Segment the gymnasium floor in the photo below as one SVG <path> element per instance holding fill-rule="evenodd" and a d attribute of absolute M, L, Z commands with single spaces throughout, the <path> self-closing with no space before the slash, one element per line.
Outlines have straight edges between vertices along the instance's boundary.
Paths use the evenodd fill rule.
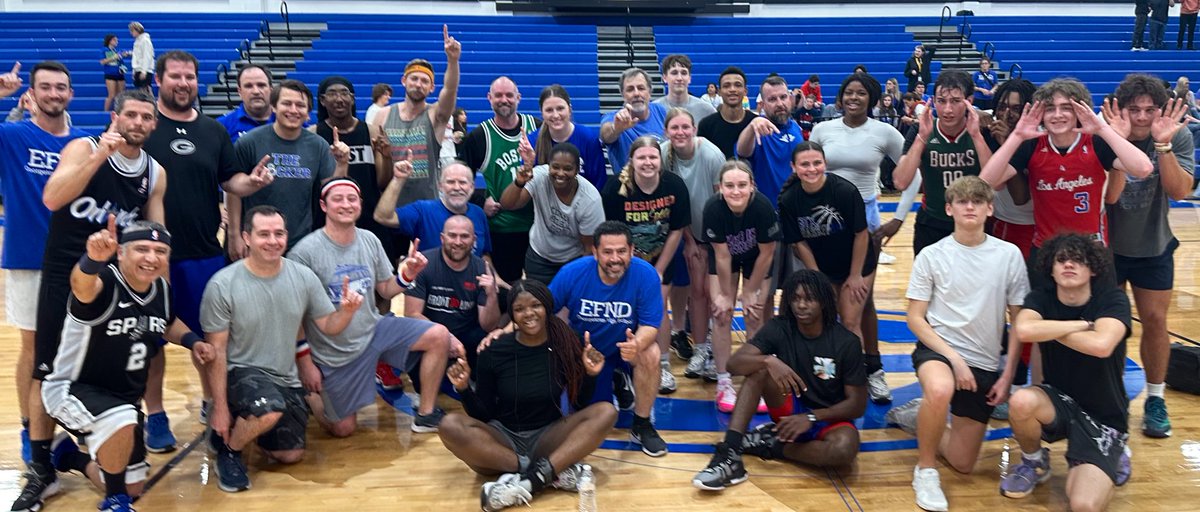
<path fill-rule="evenodd" d="M 478 510 L 479 487 L 484 481 L 449 454 L 435 435 L 410 433 L 410 417 L 391 404 L 406 405 L 407 398 L 393 393 L 360 413 L 361 430 L 349 439 L 333 440 L 310 421 L 308 454 L 302 463 L 289 467 L 271 463 L 256 453 L 249 458 L 253 489 L 234 495 L 217 490 L 206 449 L 188 447 L 203 431 L 197 420 L 200 384 L 182 348 L 169 347 L 166 405 L 182 450 L 150 457 L 155 485 L 137 505 L 141 511 L 208 510 L 269 511 L 352 510 Z M 691 476 L 705 465 L 725 417 L 711 407 L 714 385 L 682 378 L 683 361 L 672 360 L 680 391 L 655 406 L 658 424 L 673 453 L 656 460 L 630 448 L 627 429 L 614 428 L 605 445 L 586 460 L 598 471 L 598 502 L 602 510 L 868 510 L 916 510 L 910 485 L 916 442 L 900 430 L 881 426 L 886 407 L 871 406 L 862 422 L 864 450 L 854 465 L 839 472 L 745 458 L 751 479 L 722 493 L 703 493 L 690 486 Z M 1167 390 L 1175 435 L 1165 440 L 1152 440 L 1132 432 L 1133 472 L 1131 481 L 1117 492 L 1110 510 L 1197 510 L 1200 497 L 1200 398 Z M 940 477 L 953 510 L 993 510 L 1014 505 L 1025 510 L 1066 510 L 1064 442 L 1051 446 L 1053 477 L 1030 497 L 1018 501 L 999 496 L 998 486 L 1008 447 L 1016 445 L 1007 436 L 1006 424 L 994 421 L 973 475 L 960 475 L 943 466 Z M 1168 324 L 1171 333 L 1200 339 L 1198 269 L 1200 244 L 1200 210 L 1175 208 L 1170 217 L 1181 246 L 1176 253 L 1176 289 Z M 9 383 L 0 399 L 0 503 L 9 504 L 19 492 L 23 467 L 19 454 L 17 406 Z M 915 377 L 907 360 L 912 344 L 901 314 L 881 314 L 881 339 L 899 341 L 880 343 L 898 404 L 915 394 Z M 894 265 L 879 267 L 875 300 L 881 312 L 902 312 L 911 258 L 911 221 L 885 250 L 899 259 Z M 46 510 L 93 510 L 101 494 L 78 476 L 63 475 L 63 492 L 48 501 Z M 17 331 L 5 325 L 0 328 L 0 377 L 11 384 L 19 340 Z M 533 507 L 539 510 L 575 510 L 575 495 L 549 490 L 534 498 Z M 1138 323 L 1129 342 L 1128 383 L 1131 391 L 1142 389 L 1138 351 L 1140 330 Z M 1131 402 L 1131 428 L 1140 425 L 1143 393 Z M 443 396 L 438 403 L 448 410 L 460 410 L 457 403 Z"/>

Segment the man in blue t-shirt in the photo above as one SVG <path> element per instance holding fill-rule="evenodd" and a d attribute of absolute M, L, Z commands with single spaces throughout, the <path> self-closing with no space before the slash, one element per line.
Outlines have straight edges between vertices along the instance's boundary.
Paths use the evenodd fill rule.
<path fill-rule="evenodd" d="M 487 217 L 482 208 L 468 202 L 474 190 L 473 171 L 462 162 L 456 161 L 443 168 L 438 186 L 439 190 L 439 199 L 418 200 L 398 208 L 396 204 L 403 188 L 412 171 L 412 163 L 407 158 L 395 165 L 393 177 L 382 193 L 374 213 L 375 220 L 384 226 L 392 228 L 402 235 L 422 241 L 421 247 L 428 249 L 441 247 L 440 235 L 445 221 L 455 215 L 464 215 L 472 221 L 477 238 L 472 252 L 490 262 L 491 244 Z"/>
<path fill-rule="evenodd" d="M 988 109 L 992 108 L 992 102 L 994 91 L 998 84 L 996 73 L 991 70 L 991 61 L 986 57 L 981 57 L 978 70 L 973 73 L 974 90 L 973 103 L 976 108 L 983 109 Z"/>
<path fill-rule="evenodd" d="M 272 78 L 268 69 L 255 64 L 249 64 L 240 68 L 237 77 L 237 91 L 242 102 L 236 109 L 216 119 L 227 129 L 233 143 L 242 135 L 258 127 L 274 122 L 274 118 L 269 99 L 272 86 Z"/>
<path fill-rule="evenodd" d="M 651 79 L 645 71 L 635 67 L 622 72 L 619 85 L 624 102 L 623 108 L 607 114 L 601 119 L 600 136 L 601 140 L 606 146 L 613 174 L 618 175 L 629 158 L 629 147 L 639 136 L 650 135 L 662 139 L 664 133 L 666 110 L 662 105 L 650 102 L 653 86 Z"/>
<path fill-rule="evenodd" d="M 28 426 L 29 418 L 28 402 L 33 365 L 37 302 L 44 248 L 49 228 L 50 212 L 42 202 L 43 191 L 50 176 L 57 165 L 62 148 L 71 140 L 89 134 L 68 125 L 66 110 L 73 96 L 69 72 L 61 63 L 48 61 L 37 64 L 30 73 L 29 97 L 35 114 L 31 120 L 0 124 L 0 184 L 4 200 L 5 232 L 1 267 L 5 268 L 5 306 L 7 322 L 20 330 L 21 346 L 17 365 L 18 401 L 22 427 L 22 458 L 28 464 L 31 460 Z M 20 63 L 15 63 L 11 72 L 0 75 L 0 97 L 10 96 L 20 89 L 22 82 L 19 76 Z"/>
<path fill-rule="evenodd" d="M 649 262 L 633 257 L 632 235 L 628 226 L 618 221 L 605 221 L 596 228 L 593 255 L 580 257 L 564 266 L 549 285 L 555 301 L 556 312 L 566 308 L 569 324 L 584 340 L 606 356 L 607 361 L 602 371 L 596 378 L 596 392 L 592 402 L 610 401 L 615 393 L 619 408 L 628 409 L 632 404 L 634 412 L 631 434 L 634 442 L 641 444 L 643 452 L 655 458 L 667 454 L 667 446 L 651 423 L 650 416 L 658 390 L 660 351 L 656 342 L 656 334 L 664 316 L 659 274 Z"/>
<path fill-rule="evenodd" d="M 775 206 L 783 184 L 792 173 L 792 150 L 804 140 L 801 128 L 790 116 L 794 100 L 785 80 L 777 74 L 766 78 L 759 89 L 762 99 L 763 115 L 753 120 L 743 130 L 737 141 L 736 152 L 738 157 L 750 161 L 758 190 Z"/>

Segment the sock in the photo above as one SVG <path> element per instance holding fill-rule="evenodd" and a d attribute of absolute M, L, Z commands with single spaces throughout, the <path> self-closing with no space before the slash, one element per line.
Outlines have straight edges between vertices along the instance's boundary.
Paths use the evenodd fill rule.
<path fill-rule="evenodd" d="M 31 445 L 32 463 L 40 465 L 45 468 L 51 468 L 51 473 L 53 473 L 52 468 L 50 448 L 51 444 L 51 440 L 31 440 L 30 445 Z"/>
<path fill-rule="evenodd" d="M 1155 384 L 1147 382 L 1146 387 L 1148 397 L 1156 397 L 1163 398 L 1164 394 L 1165 384 L 1161 383 Z"/>
<path fill-rule="evenodd" d="M 29 426 L 29 418 L 27 417 L 22 417 L 20 420 L 21 425 L 24 430 L 28 430 Z"/>
<path fill-rule="evenodd" d="M 865 365 L 867 370 L 867 373 L 870 374 L 883 369 L 883 367 L 880 354 L 864 354 Z"/>
<path fill-rule="evenodd" d="M 670 352 L 664 352 L 660 358 L 660 366 L 670 367 Z"/>
<path fill-rule="evenodd" d="M 76 451 L 64 454 L 60 458 L 60 464 L 56 469 L 60 471 L 69 470 L 74 470 L 86 475 L 87 466 L 91 463 L 91 458 L 86 454 L 77 450 Z"/>
<path fill-rule="evenodd" d="M 530 466 L 522 476 L 521 485 L 532 493 L 540 492 L 543 488 L 551 484 L 555 479 L 557 474 L 549 460 L 543 456 Z M 528 487 L 525 483 L 528 482 Z"/>
<path fill-rule="evenodd" d="M 1022 458 L 1028 461 L 1032 462 L 1036 462 L 1040 463 L 1043 459 L 1043 453 L 1041 449 L 1039 449 L 1033 453 L 1026 453 L 1022 450 Z"/>
<path fill-rule="evenodd" d="M 731 373 L 727 372 L 719 373 L 717 374 L 717 378 L 718 382 L 722 382 L 722 381 L 731 383 Z"/>
<path fill-rule="evenodd" d="M 731 430 L 727 430 L 724 438 L 724 442 L 733 453 L 738 454 L 742 454 L 742 446 L 744 435 L 742 432 Z"/>
<path fill-rule="evenodd" d="M 127 494 L 125 477 L 126 475 L 125 469 L 117 473 L 110 473 L 101 469 L 105 486 L 106 496 L 113 496 Z"/>

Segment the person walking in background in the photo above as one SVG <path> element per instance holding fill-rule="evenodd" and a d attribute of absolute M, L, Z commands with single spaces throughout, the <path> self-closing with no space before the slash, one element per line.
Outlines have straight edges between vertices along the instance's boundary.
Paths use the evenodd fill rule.
<path fill-rule="evenodd" d="M 153 43 L 141 22 L 133 21 L 128 26 L 131 36 L 135 38 L 133 48 L 131 65 L 134 73 L 133 82 L 134 87 L 140 89 L 152 95 L 151 86 L 153 79 L 155 60 Z"/>
<path fill-rule="evenodd" d="M 118 40 L 117 36 L 113 34 L 107 34 L 104 38 L 104 57 L 100 62 L 103 68 L 107 95 L 104 104 L 104 111 L 109 112 L 114 97 L 125 89 L 125 74 L 127 70 L 123 59 L 131 55 L 129 51 L 121 52 L 117 50 Z"/>

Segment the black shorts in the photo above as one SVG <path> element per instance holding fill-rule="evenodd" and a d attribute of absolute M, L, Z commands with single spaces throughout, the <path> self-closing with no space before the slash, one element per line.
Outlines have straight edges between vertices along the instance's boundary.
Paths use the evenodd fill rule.
<path fill-rule="evenodd" d="M 956 390 L 951 398 L 950 411 L 952 415 L 971 419 L 986 425 L 995 407 L 988 404 L 987 394 L 999 378 L 1000 373 L 970 367 L 976 386 L 976 391 Z M 931 361 L 939 361 L 954 369 L 946 357 L 927 347 L 918 341 L 912 356 L 913 366 L 916 370 L 921 364 Z"/>
<path fill-rule="evenodd" d="M 750 279 L 758 255 L 752 258 L 737 258 L 731 259 L 731 274 L 736 276 L 739 272 L 744 279 Z M 707 246 L 708 256 L 708 275 L 718 275 L 716 266 L 715 253 L 710 244 Z M 774 261 L 768 268 L 767 273 L 764 277 L 769 278 L 773 276 L 775 265 Z"/>
<path fill-rule="evenodd" d="M 1042 426 L 1042 439 L 1048 442 L 1054 442 L 1064 439 L 1068 440 L 1066 459 L 1071 467 L 1083 464 L 1092 464 L 1103 470 L 1115 484 L 1121 457 L 1125 449 L 1129 434 L 1093 420 L 1088 413 L 1081 408 L 1075 400 L 1050 385 L 1043 384 L 1039 386 L 1048 396 L 1055 410 L 1055 418 L 1053 423 Z"/>
<path fill-rule="evenodd" d="M 560 263 L 551 261 L 537 254 L 532 247 L 529 247 L 525 254 L 525 278 L 538 281 L 544 284 L 548 285 L 562 268 L 571 260 Z"/>
<path fill-rule="evenodd" d="M 1172 238 L 1163 253 L 1157 256 L 1145 257 L 1127 257 L 1115 254 L 1113 256 L 1117 282 L 1122 286 L 1128 281 L 1132 286 L 1147 290 L 1165 291 L 1173 289 L 1174 273 L 1174 264 L 1173 253 L 1180 245 L 1178 239 Z"/>
<path fill-rule="evenodd" d="M 126 78 L 124 74 L 115 74 L 111 75 L 106 73 L 104 76 L 105 80 L 114 81 L 125 82 Z"/>
<path fill-rule="evenodd" d="M 138 72 L 133 72 L 133 84 L 134 88 L 150 87 L 154 80 L 154 74 L 152 73 L 139 74 Z"/>
<path fill-rule="evenodd" d="M 525 264 L 526 252 L 529 248 L 529 231 L 506 233 L 492 231 L 490 235 L 492 244 L 491 258 L 497 275 L 509 283 L 514 283 L 521 278 Z"/>
<path fill-rule="evenodd" d="M 556 425 L 557 421 L 536 429 L 521 431 L 514 431 L 507 428 L 499 420 L 493 420 L 487 423 L 506 439 L 510 448 L 517 454 L 519 461 L 519 472 L 524 472 L 534 458 L 535 451 L 540 440 L 549 429 Z"/>
<path fill-rule="evenodd" d="M 950 224 L 949 229 L 921 222 L 917 222 L 914 226 L 913 237 L 913 246 L 914 258 L 925 248 L 953 234 L 953 224 Z"/>
<path fill-rule="evenodd" d="M 255 368 L 230 368 L 227 377 L 227 397 L 231 414 L 236 417 L 262 416 L 276 411 L 283 414 L 272 429 L 258 437 L 257 444 L 267 451 L 278 451 L 304 449 L 306 445 L 306 431 L 309 413 L 302 388 L 291 388 L 279 385 L 265 371 Z"/>
<path fill-rule="evenodd" d="M 44 380 L 53 370 L 67 313 L 68 301 L 71 293 L 70 289 L 69 274 L 74 262 L 69 266 L 56 265 L 44 264 L 37 300 L 37 305 L 33 379 Z"/>

